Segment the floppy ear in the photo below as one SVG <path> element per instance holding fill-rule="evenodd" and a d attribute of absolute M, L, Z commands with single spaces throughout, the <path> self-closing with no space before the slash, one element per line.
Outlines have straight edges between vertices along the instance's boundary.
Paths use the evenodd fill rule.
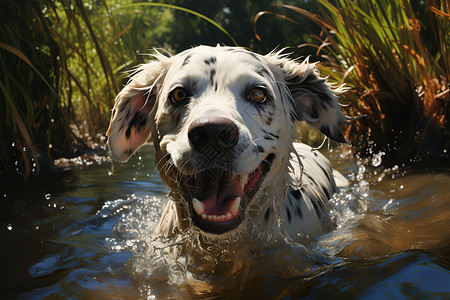
<path fill-rule="evenodd" d="M 112 157 L 117 160 L 122 162 L 127 161 L 132 154 L 149 138 L 154 121 L 156 94 L 155 84 L 162 76 L 164 67 L 162 61 L 154 61 L 141 66 L 127 84 L 117 96 L 115 102 L 107 135 L 108 137 L 108 143 Z"/>
<path fill-rule="evenodd" d="M 285 77 L 284 82 L 291 94 L 294 102 L 293 104 L 294 114 L 297 120 L 303 120 L 320 131 L 332 140 L 343 143 L 349 143 L 339 129 L 339 125 L 345 122 L 346 118 L 341 110 L 336 96 L 346 91 L 342 86 L 332 90 L 325 77 L 321 78 L 315 63 L 309 63 L 308 59 L 300 63 L 287 59 L 283 59 L 281 66 L 283 69 Z"/>

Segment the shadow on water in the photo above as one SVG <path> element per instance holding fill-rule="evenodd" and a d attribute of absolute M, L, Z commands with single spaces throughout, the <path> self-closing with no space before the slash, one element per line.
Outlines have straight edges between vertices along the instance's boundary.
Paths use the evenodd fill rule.
<path fill-rule="evenodd" d="M 207 280 L 216 279 L 213 283 L 202 280 L 194 268 L 208 274 L 208 266 L 215 263 L 200 251 L 204 264 L 195 266 L 179 259 L 166 270 L 158 263 L 156 254 L 165 252 L 164 242 L 151 236 L 165 202 L 166 189 L 155 171 L 152 145 L 144 146 L 127 164 L 114 163 L 104 159 L 87 167 L 83 165 L 23 183 L 12 180 L 2 180 L 0 188 L 2 203 L 0 218 L 2 279 L 1 284 L 2 298 L 74 298 L 93 299 L 116 298 L 162 298 L 193 297 L 193 289 L 179 290 L 181 280 L 195 281 L 197 285 L 195 297 L 287 299 L 307 298 L 312 299 L 335 298 L 449 298 L 450 292 L 450 174 L 448 166 L 435 167 L 428 164 L 408 169 L 399 167 L 383 168 L 380 155 L 366 161 L 344 158 L 334 153 L 328 153 L 336 168 L 352 181 L 352 187 L 343 190 L 332 199 L 337 228 L 304 247 L 290 245 L 284 248 L 230 252 L 227 262 L 232 271 L 211 273 Z M 350 202 L 359 200 L 364 202 L 367 208 L 357 215 L 347 208 Z M 193 239 L 182 235 L 180 239 Z"/>

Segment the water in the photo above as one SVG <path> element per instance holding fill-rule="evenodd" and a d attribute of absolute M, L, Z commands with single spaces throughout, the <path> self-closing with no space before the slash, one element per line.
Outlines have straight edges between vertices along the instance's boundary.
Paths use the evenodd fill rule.
<path fill-rule="evenodd" d="M 0 214 L 1 250 L 1 298 L 36 299 L 106 299 L 211 298 L 315 299 L 344 298 L 377 299 L 383 298 L 398 299 L 413 298 L 428 299 L 450 299 L 450 166 L 421 165 L 415 168 L 393 167 L 384 169 L 381 153 L 365 161 L 340 157 L 336 152 L 328 154 L 336 168 L 352 180 L 352 186 L 343 190 L 332 200 L 335 209 L 332 214 L 338 225 L 336 229 L 307 245 L 284 244 L 261 249 L 250 246 L 244 249 L 231 242 L 227 245 L 204 247 L 205 243 L 193 231 L 188 234 L 180 234 L 176 240 L 166 241 L 151 235 L 166 200 L 166 190 L 154 167 L 152 146 L 144 146 L 127 164 L 113 163 L 101 157 L 60 162 L 67 165 L 78 164 L 77 168 L 70 168 L 53 175 L 23 183 L 14 181 L 3 180 L 0 187 L 2 209 Z M 355 203 L 363 204 L 362 209 L 352 209 Z"/>

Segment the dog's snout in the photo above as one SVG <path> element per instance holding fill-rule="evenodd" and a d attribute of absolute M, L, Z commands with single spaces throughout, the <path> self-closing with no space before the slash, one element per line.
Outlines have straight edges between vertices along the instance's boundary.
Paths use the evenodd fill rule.
<path fill-rule="evenodd" d="M 239 131 L 237 125 L 229 119 L 224 117 L 204 117 L 196 120 L 189 126 L 188 133 L 188 137 L 193 147 L 198 151 L 208 151 L 208 147 L 214 147 L 214 151 L 231 151 L 237 144 L 239 137 Z"/>

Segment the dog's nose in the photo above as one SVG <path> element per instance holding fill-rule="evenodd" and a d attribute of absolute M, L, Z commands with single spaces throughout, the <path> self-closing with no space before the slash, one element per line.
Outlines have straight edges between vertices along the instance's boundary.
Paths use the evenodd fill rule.
<path fill-rule="evenodd" d="M 211 116 L 213 117 L 205 117 L 197 119 L 189 126 L 188 133 L 188 137 L 192 145 L 197 151 L 201 152 L 205 151 L 206 152 L 213 150 L 214 152 L 223 151 L 227 152 L 233 150 L 237 143 L 239 138 L 239 131 L 237 126 L 234 122 L 227 118 L 223 117 Z"/>

